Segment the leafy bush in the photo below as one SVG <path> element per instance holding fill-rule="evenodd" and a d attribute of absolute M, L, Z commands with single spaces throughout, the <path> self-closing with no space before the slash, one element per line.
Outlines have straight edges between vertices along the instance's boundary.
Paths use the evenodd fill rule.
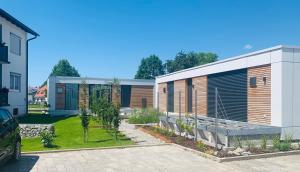
<path fill-rule="evenodd" d="M 202 141 L 198 141 L 196 145 L 196 146 L 200 151 L 205 152 L 206 150 L 206 146 Z"/>
<path fill-rule="evenodd" d="M 287 151 L 291 149 L 292 137 L 291 135 L 286 134 L 284 139 L 281 143 L 280 138 L 279 136 L 274 137 L 273 140 L 273 148 L 276 149 L 277 149 L 281 151 Z"/>
<path fill-rule="evenodd" d="M 138 110 L 136 109 L 133 111 L 129 117 L 128 123 L 129 122 L 131 124 L 141 124 L 154 123 L 158 123 L 159 121 L 159 116 L 163 115 L 157 110 L 152 108 L 148 108 L 146 109 Z"/>
<path fill-rule="evenodd" d="M 54 137 L 52 133 L 47 131 L 43 131 L 43 133 L 42 131 L 40 135 L 41 139 L 41 143 L 42 143 L 44 147 L 51 147 L 53 145 Z"/>

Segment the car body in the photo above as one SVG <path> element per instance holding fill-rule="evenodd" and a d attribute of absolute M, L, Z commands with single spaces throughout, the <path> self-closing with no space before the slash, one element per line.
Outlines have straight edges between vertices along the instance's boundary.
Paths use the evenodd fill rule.
<path fill-rule="evenodd" d="M 0 164 L 2 164 L 7 160 L 11 159 L 16 161 L 20 159 L 21 153 L 21 143 L 20 130 L 19 125 L 16 119 L 8 110 L 0 108 Z"/>

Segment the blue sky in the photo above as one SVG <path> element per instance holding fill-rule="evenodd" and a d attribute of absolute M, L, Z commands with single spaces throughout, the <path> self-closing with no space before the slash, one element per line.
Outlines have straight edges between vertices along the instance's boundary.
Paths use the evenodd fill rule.
<path fill-rule="evenodd" d="M 182 0 L 93 0 L 71 0 L 48 1 L 34 0 L 0 0 L 0 7 L 39 33 L 42 36 L 30 43 L 29 62 L 29 84 L 33 86 L 40 85 L 48 76 L 53 66 L 62 58 L 68 59 L 71 64 L 76 67 L 82 76 L 99 77 L 133 78 L 141 59 L 155 53 L 163 60 L 174 58 L 178 51 L 197 51 L 217 53 L 221 59 L 280 44 L 300 45 L 300 15 L 299 11 L 300 1 L 252 0 L 212 0 L 208 1 Z"/>

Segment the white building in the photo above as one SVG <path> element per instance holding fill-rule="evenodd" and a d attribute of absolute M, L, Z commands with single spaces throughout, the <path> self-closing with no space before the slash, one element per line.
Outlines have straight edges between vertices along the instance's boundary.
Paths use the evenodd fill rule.
<path fill-rule="evenodd" d="M 246 122 L 256 124 L 261 124 L 282 127 L 282 133 L 292 134 L 294 138 L 300 139 L 300 46 L 277 46 L 250 53 L 204 65 L 199 66 L 167 74 L 156 78 L 155 94 L 155 105 L 160 111 L 178 113 L 180 108 L 182 113 L 194 113 L 197 108 L 197 114 L 213 118 L 215 115 L 215 88 L 217 88 L 222 101 L 222 110 L 225 114 L 226 118 L 220 116 L 220 118 Z M 197 90 L 197 96 L 198 102 L 195 108 L 195 90 Z M 181 94 L 181 103 L 179 103 L 179 91 Z"/>
<path fill-rule="evenodd" d="M 21 115 L 27 113 L 27 104 L 28 82 L 28 42 L 33 39 L 40 35 L 22 23 L 6 12 L 0 8 L 0 43 L 1 41 L 0 50 L 0 107 L 7 109 L 14 115 Z M 32 38 L 28 38 L 28 34 L 34 35 Z"/>

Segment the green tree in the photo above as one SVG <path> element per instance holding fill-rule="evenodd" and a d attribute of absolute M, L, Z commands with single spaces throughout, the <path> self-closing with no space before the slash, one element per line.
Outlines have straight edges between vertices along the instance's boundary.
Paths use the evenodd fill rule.
<path fill-rule="evenodd" d="M 182 51 L 178 53 L 177 54 L 174 60 L 167 60 L 165 64 L 164 65 L 165 70 L 169 73 L 185 69 L 200 65 L 206 64 L 208 63 L 215 62 L 217 59 L 217 55 L 212 53 L 208 53 L 198 52 L 200 53 L 194 52 L 190 52 L 186 53 Z"/>
<path fill-rule="evenodd" d="M 61 60 L 52 68 L 52 72 L 51 72 L 50 76 L 67 76 L 76 77 L 80 77 L 80 74 L 78 72 L 75 68 L 76 67 L 71 66 L 69 62 L 67 61 L 69 60 L 63 59 Z M 47 81 L 46 81 L 41 85 L 43 86 L 47 84 Z"/>
<path fill-rule="evenodd" d="M 54 66 L 50 75 L 51 76 L 67 76 L 80 77 L 80 75 L 76 69 L 72 66 L 70 64 L 67 59 L 63 59 L 61 60 Z"/>
<path fill-rule="evenodd" d="M 155 77 L 160 75 L 164 74 L 164 69 L 162 61 L 160 60 L 158 56 L 154 55 L 150 55 L 149 57 L 145 58 L 142 59 L 139 67 L 137 72 L 135 76 L 135 79 L 155 79 Z"/>

